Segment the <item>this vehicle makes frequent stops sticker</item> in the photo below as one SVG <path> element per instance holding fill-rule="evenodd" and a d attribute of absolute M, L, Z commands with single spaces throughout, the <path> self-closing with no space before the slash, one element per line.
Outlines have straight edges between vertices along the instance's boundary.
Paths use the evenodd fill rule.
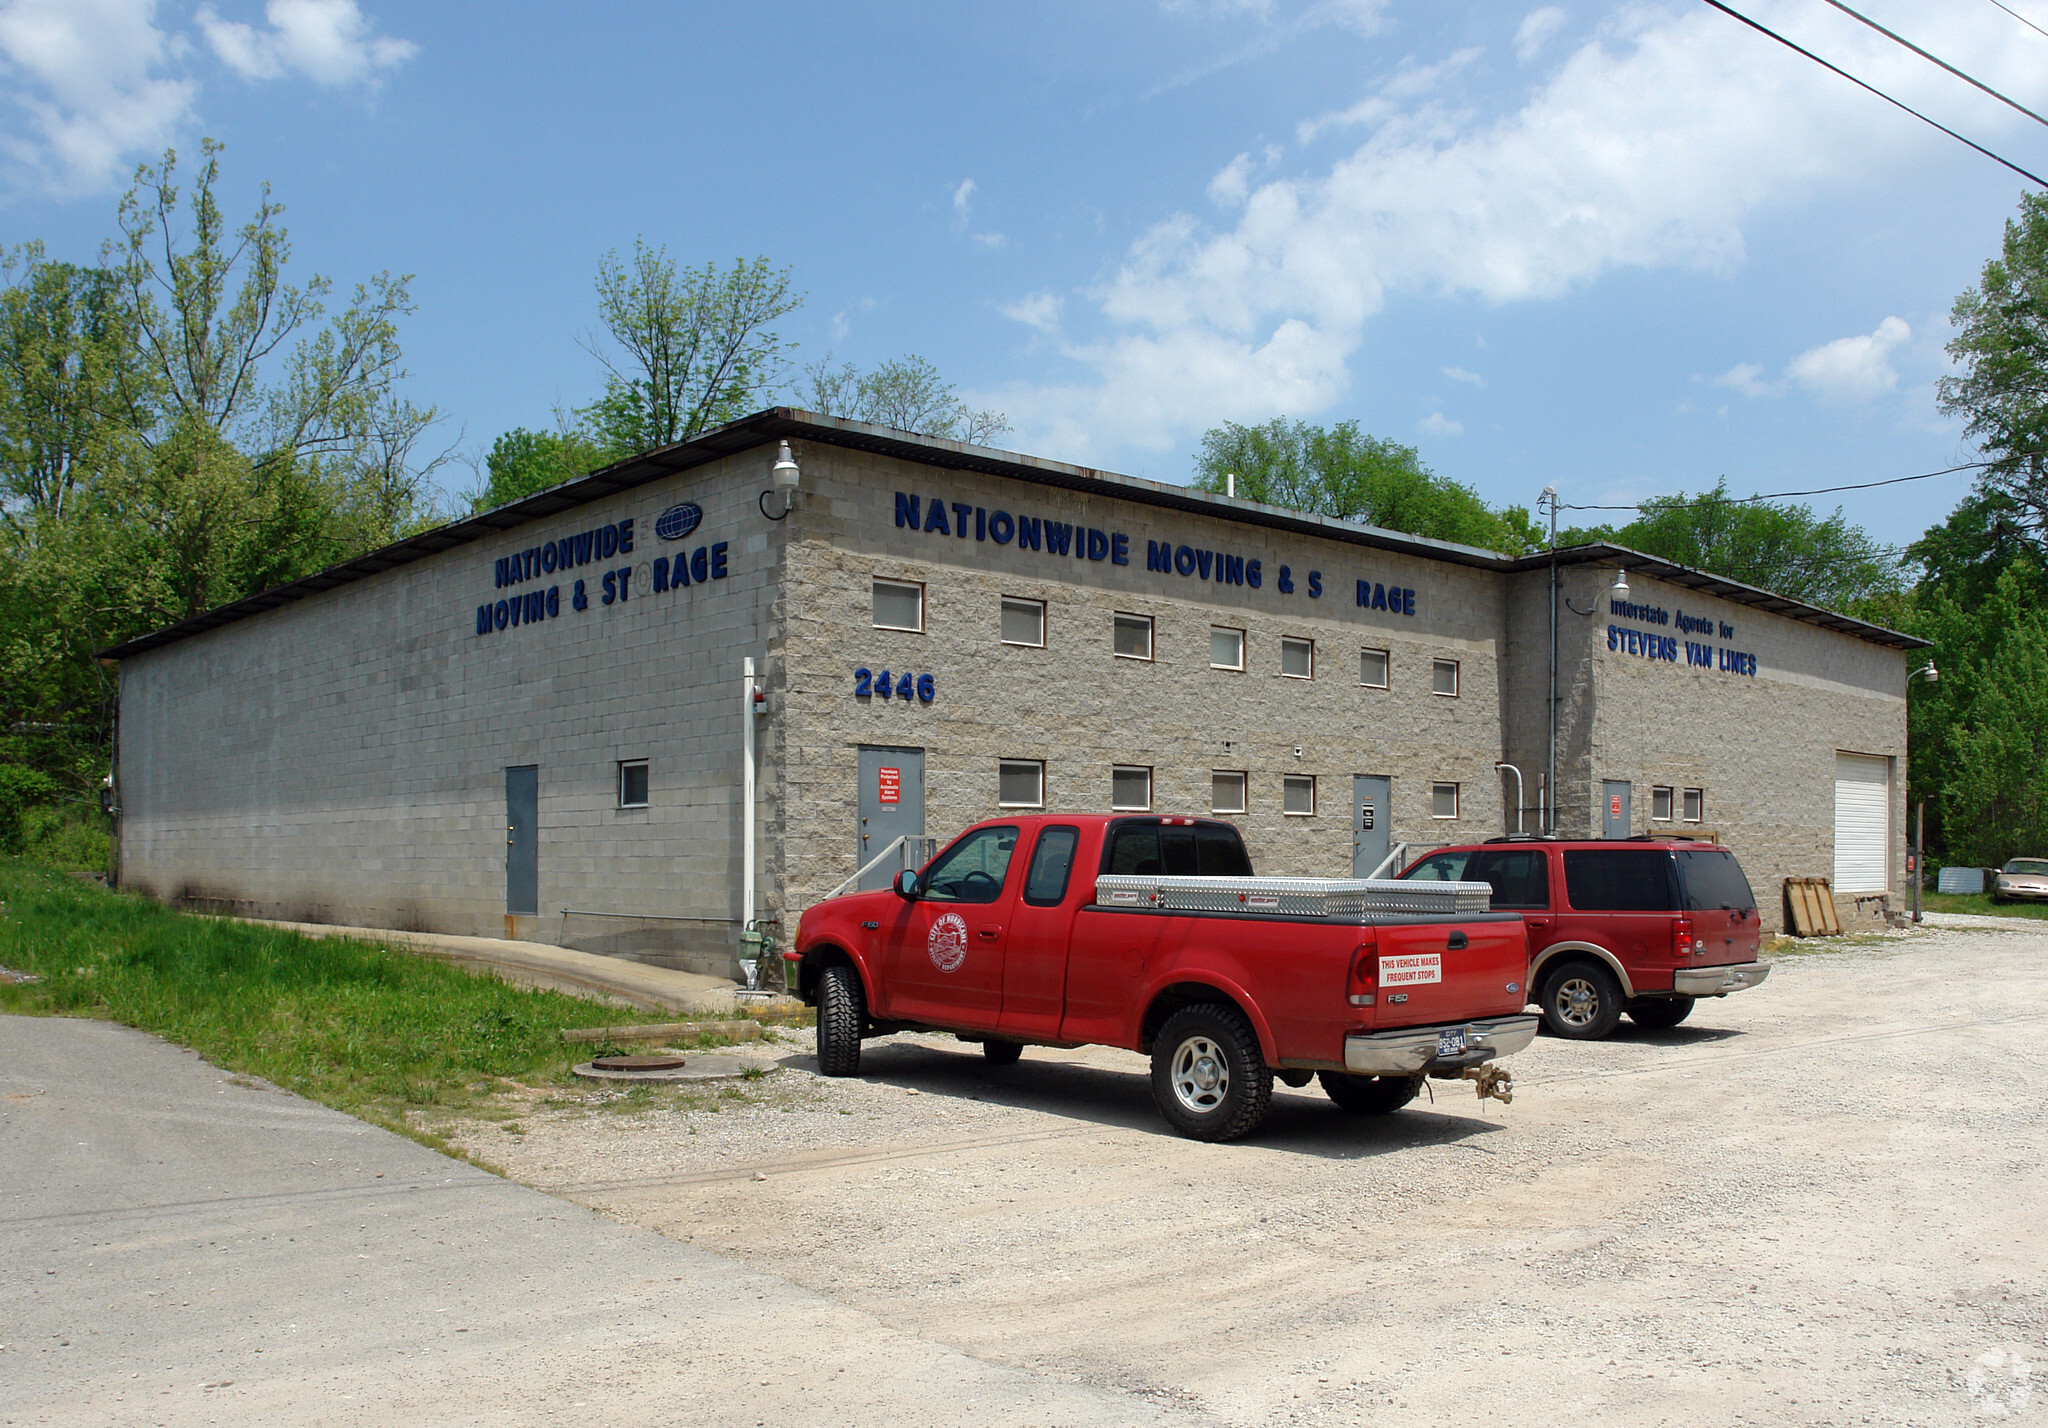
<path fill-rule="evenodd" d="M 1441 953 L 1382 956 L 1379 960 L 1379 980 L 1383 987 L 1441 982 Z"/>

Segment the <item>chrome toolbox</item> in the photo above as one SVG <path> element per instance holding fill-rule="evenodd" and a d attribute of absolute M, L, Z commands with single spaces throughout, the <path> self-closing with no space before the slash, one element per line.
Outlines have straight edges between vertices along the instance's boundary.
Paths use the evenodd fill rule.
<path fill-rule="evenodd" d="M 1113 908 L 1136 908 L 1174 912 L 1227 912 L 1323 919 L 1353 919 L 1376 913 L 1463 915 L 1489 912 L 1491 891 L 1489 883 L 1344 879 L 1106 875 L 1096 879 L 1096 905 Z"/>

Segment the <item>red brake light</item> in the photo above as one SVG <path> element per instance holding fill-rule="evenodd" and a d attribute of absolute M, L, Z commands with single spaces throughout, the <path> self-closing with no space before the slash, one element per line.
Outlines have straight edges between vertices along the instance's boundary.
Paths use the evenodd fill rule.
<path fill-rule="evenodd" d="M 1355 1008 L 1374 1005 L 1376 988 L 1377 954 L 1376 934 L 1369 933 L 1367 940 L 1361 943 L 1354 952 L 1347 978 L 1347 1002 Z"/>
<path fill-rule="evenodd" d="M 1673 923 L 1673 955 L 1679 957 L 1689 957 L 1693 951 L 1693 926 L 1689 918 L 1679 917 Z"/>

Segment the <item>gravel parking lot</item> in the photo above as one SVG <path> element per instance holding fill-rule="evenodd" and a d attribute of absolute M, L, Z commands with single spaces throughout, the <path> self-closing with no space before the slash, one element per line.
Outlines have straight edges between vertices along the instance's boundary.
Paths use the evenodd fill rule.
<path fill-rule="evenodd" d="M 1276 1092 L 1273 1116 L 1251 1141 L 1216 1147 L 1173 1137 L 1151 1106 L 1143 1061 L 1125 1052 L 1028 1050 L 1020 1066 L 998 1070 L 949 1037 L 902 1037 L 869 1044 L 862 1080 L 821 1080 L 805 1040 L 749 1051 L 773 1072 L 723 1098 L 660 1092 L 603 1108 L 561 1096 L 505 1125 L 467 1124 L 455 1138 L 517 1179 L 778 1275 L 972 1355 L 1085 1383 L 1217 1422 L 1440 1424 L 1513 1414 L 1519 1422 L 1889 1424 L 2048 1420 L 2048 1094 L 2048 930 L 1923 930 L 1783 958 L 1763 989 L 1699 1008 L 1684 1027 L 1583 1046 L 1544 1038 L 1518 1059 L 1515 1104 L 1480 1103 L 1459 1083 L 1387 1120 L 1347 1118 L 1314 1089 Z"/>

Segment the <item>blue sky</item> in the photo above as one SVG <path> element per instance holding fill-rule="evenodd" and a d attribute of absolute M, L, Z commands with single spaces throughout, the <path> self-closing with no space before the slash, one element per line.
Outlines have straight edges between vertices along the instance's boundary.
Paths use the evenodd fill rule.
<path fill-rule="evenodd" d="M 1727 479 L 1744 494 L 1880 479 L 1967 460 L 1958 427 L 1935 410 L 1950 304 L 1993 252 L 2024 181 L 1693 0 L 1537 5 L 1481 0 L 1100 0 L 1093 4 L 391 5 L 382 0 L 7 0 L 0 4 L 0 238 L 90 258 L 135 162 L 208 134 L 225 142 L 229 211 L 246 211 L 262 178 L 288 206 L 297 270 L 351 282 L 383 269 L 412 273 L 419 312 L 404 329 L 414 400 L 439 407 L 466 450 L 594 395 L 600 372 L 574 339 L 591 329 L 596 260 L 645 236 L 687 263 L 764 254 L 790 267 L 807 303 L 784 327 L 803 360 L 927 356 L 975 402 L 1010 414 L 1012 448 L 1181 481 L 1203 430 L 1222 420 L 1355 419 L 1499 503 L 1531 504 L 1549 482 L 1571 503 L 1625 502 Z M 1815 0 L 1748 0 L 1746 11 L 2036 172 L 2048 172 L 2048 133 Z M 2036 109 L 2048 107 L 2048 40 L 1985 0 L 1871 0 L 1857 7 Z M 1954 505 L 1965 476 L 1836 499 L 1883 541 L 1905 543 Z M 2048 0 L 2009 0 L 2047 28 Z"/>

